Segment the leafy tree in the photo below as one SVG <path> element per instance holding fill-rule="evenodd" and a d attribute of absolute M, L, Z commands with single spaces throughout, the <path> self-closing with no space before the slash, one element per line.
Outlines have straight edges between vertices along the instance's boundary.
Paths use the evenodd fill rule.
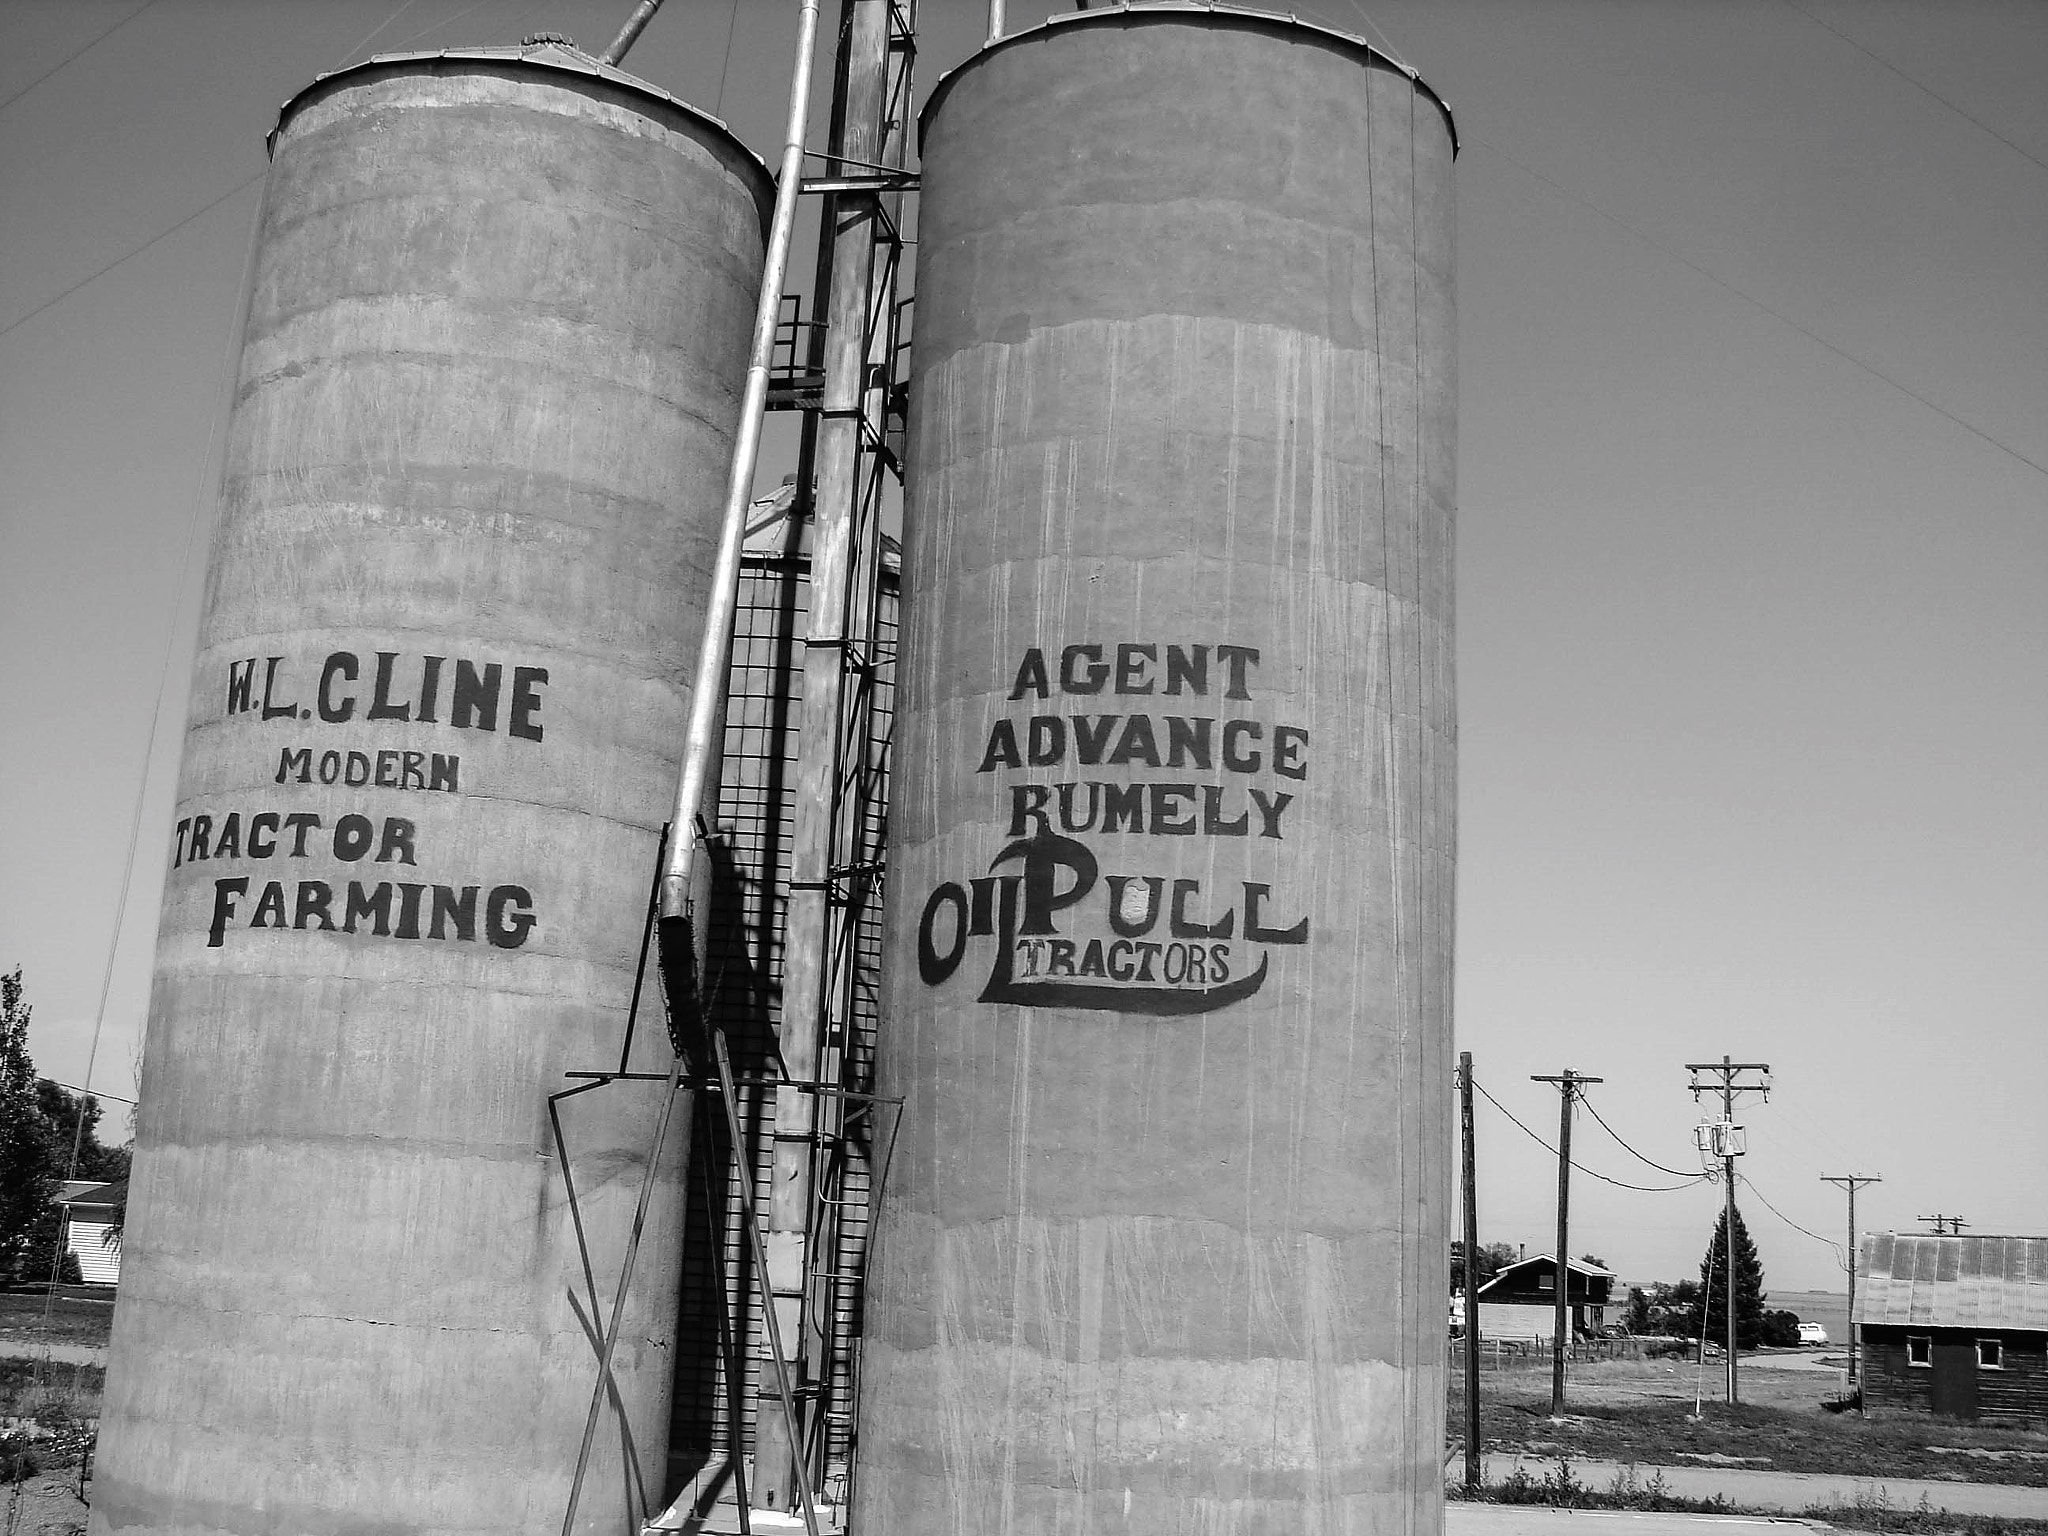
<path fill-rule="evenodd" d="M 38 1103 L 52 1128 L 50 1165 L 58 1178 L 70 1177 L 108 1183 L 128 1175 L 130 1156 L 128 1148 L 109 1148 L 100 1141 L 97 1131 L 104 1109 L 95 1095 L 74 1093 L 45 1077 L 38 1081 Z M 76 1173 L 70 1174 L 74 1148 L 77 1152 Z"/>
<path fill-rule="evenodd" d="M 1704 1339 L 1725 1342 L 1729 1252 L 1729 1218 L 1732 1213 L 1737 1348 L 1755 1349 L 1764 1342 L 1765 1293 L 1761 1263 L 1739 1211 L 1724 1209 L 1701 1265 L 1702 1288 L 1705 1292 Z"/>
<path fill-rule="evenodd" d="M 34 1234 L 56 1188 L 48 1154 L 52 1129 L 40 1106 L 35 1069 L 26 1044 L 31 1008 L 25 1000 L 20 966 L 0 978 L 0 1276 L 12 1278 L 33 1267 Z"/>
<path fill-rule="evenodd" d="M 1516 1251 L 1513 1245 L 1505 1243 L 1479 1245 L 1475 1268 L 1477 1285 L 1483 1286 L 1489 1282 L 1507 1265 L 1516 1262 Z M 1450 1246 L 1451 1287 L 1455 1291 L 1461 1291 L 1464 1284 L 1464 1246 L 1462 1240 L 1453 1240 Z"/>
<path fill-rule="evenodd" d="M 1695 1332 L 1700 1288 L 1698 1282 L 1688 1280 L 1675 1283 L 1653 1283 L 1645 1288 L 1631 1288 L 1625 1322 L 1632 1332 L 1640 1335 L 1682 1337 Z"/>

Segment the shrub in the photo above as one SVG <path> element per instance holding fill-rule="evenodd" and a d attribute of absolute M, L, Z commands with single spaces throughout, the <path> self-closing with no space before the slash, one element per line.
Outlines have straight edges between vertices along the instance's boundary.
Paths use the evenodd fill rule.
<path fill-rule="evenodd" d="M 1763 1315 L 1761 1341 L 1765 1346 L 1782 1347 L 1796 1347 L 1800 1342 L 1798 1331 L 1800 1320 L 1797 1314 L 1787 1310 L 1767 1310 Z"/>

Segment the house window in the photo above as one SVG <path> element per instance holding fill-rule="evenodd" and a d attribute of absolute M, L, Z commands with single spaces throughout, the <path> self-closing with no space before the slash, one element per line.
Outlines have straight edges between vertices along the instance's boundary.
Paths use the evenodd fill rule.
<path fill-rule="evenodd" d="M 2002 1370 L 2002 1340 L 1995 1338 L 1981 1338 L 1976 1341 L 1978 1364 L 1980 1369 Z"/>
<path fill-rule="evenodd" d="M 1907 1362 L 1910 1367 L 1931 1368 L 1931 1336 L 1908 1336 L 1906 1341 L 1907 1345 Z"/>
<path fill-rule="evenodd" d="M 1537 1281 L 1537 1288 L 1541 1290 L 1550 1291 L 1555 1289 L 1555 1277 L 1551 1275 L 1541 1275 Z"/>

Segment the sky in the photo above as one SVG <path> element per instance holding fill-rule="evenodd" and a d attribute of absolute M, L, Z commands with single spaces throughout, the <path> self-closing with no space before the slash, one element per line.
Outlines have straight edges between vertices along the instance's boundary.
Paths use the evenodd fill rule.
<path fill-rule="evenodd" d="M 1984 1232 L 2048 1234 L 2048 794 L 2048 6 L 2023 0 L 1324 0 L 1295 14 L 1376 38 L 1447 98 L 1458 120 L 1460 828 L 1456 1045 L 1475 1057 L 1480 1239 L 1552 1249 L 1559 1094 L 1531 1074 L 1597 1076 L 1574 1123 L 1571 1245 L 1638 1281 L 1695 1274 L 1719 1205 L 1696 1171 L 1688 1061 L 1769 1062 L 1773 1091 L 1737 1105 L 1748 1139 L 1741 1204 L 1774 1290 L 1842 1290 L 1846 1200 L 1822 1175 L 1880 1175 L 1858 1198 L 1860 1227 L 1917 1231 L 1937 1211 Z M 115 1097 L 133 1097 L 225 403 L 267 134 L 280 104 L 318 74 L 375 53 L 510 42 L 545 28 L 599 51 L 631 6 L 615 0 L 0 0 L 0 968 L 23 967 L 41 1072 Z M 758 153 L 777 152 L 796 17 L 786 0 L 668 0 L 626 67 L 727 121 Z M 922 0 L 921 93 L 981 43 L 981 0 Z M 1012 29 L 1042 20 L 1051 0 L 1010 0 Z M 789 466 L 772 440 L 763 482 Z"/>

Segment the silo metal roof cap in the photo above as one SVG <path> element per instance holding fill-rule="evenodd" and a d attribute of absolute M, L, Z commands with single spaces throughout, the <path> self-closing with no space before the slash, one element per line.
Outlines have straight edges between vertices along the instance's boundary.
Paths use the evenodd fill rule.
<path fill-rule="evenodd" d="M 630 95 L 639 96 L 704 127 L 757 176 L 756 199 L 764 231 L 772 212 L 773 176 L 766 165 L 724 121 L 637 77 L 603 62 L 556 34 L 542 33 L 522 44 L 376 55 L 361 62 L 319 75 L 280 106 L 278 120 L 266 137 L 266 152 L 274 156 L 276 142 L 288 120 L 301 106 L 343 80 L 430 65 L 427 73 L 443 72 L 431 66 L 447 66 L 450 73 L 472 64 L 490 65 L 512 73 L 528 70 L 537 76 L 568 74 L 602 81 Z"/>
<path fill-rule="evenodd" d="M 1363 54 L 1369 61 L 1392 69 L 1403 75 L 1444 114 L 1454 160 L 1461 148 L 1453 115 L 1447 101 L 1420 76 L 1419 72 L 1358 36 L 1295 17 L 1202 0 L 1127 0 L 1115 9 L 1056 12 L 1039 25 L 1015 32 L 989 43 L 959 65 L 940 76 L 918 117 L 920 150 L 933 112 L 955 80 L 993 54 L 1056 27 L 1180 20 L 1205 17 L 1216 22 L 1249 30 L 1306 33 Z"/>

